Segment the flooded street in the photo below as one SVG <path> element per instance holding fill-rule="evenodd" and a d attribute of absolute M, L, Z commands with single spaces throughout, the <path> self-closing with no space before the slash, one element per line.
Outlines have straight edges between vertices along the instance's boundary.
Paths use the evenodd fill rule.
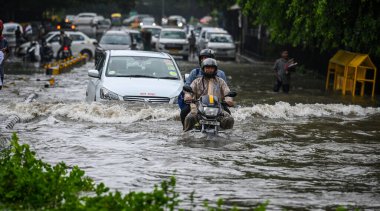
<path fill-rule="evenodd" d="M 6 135 L 17 132 L 21 140 L 36 150 L 39 157 L 51 163 L 63 161 L 70 165 L 77 165 L 96 181 L 125 193 L 135 190 L 151 190 L 154 185 L 174 174 L 177 179 L 177 190 L 185 199 L 195 190 L 196 201 L 226 199 L 226 204 L 248 207 L 270 200 L 269 210 L 305 208 L 310 209 L 327 209 L 340 205 L 353 206 L 370 210 L 380 210 L 380 103 L 369 98 L 342 96 L 338 93 L 324 92 L 324 78 L 309 72 L 293 74 L 290 94 L 272 93 L 273 79 L 272 64 L 263 63 L 253 64 L 245 63 L 221 62 L 218 66 L 226 72 L 231 89 L 238 92 L 236 107 L 231 109 L 235 122 L 234 129 L 217 137 L 206 137 L 199 134 L 183 133 L 177 105 L 138 104 L 118 102 L 88 104 L 84 101 L 88 78 L 87 70 L 93 68 L 92 62 L 56 77 L 56 88 L 43 88 L 47 78 L 43 73 L 31 73 L 16 70 L 22 67 L 9 66 L 6 73 L 6 88 L 0 92 L 0 125 L 13 113 L 22 119 L 12 130 L 1 128 L 0 132 Z M 197 63 L 178 61 L 182 73 L 188 73 Z M 34 102 L 27 104 L 22 101 L 32 93 L 39 94 Z"/>

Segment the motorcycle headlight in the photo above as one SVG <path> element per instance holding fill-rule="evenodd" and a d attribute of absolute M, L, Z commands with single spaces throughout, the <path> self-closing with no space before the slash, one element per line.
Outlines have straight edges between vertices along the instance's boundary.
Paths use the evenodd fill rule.
<path fill-rule="evenodd" d="M 100 97 L 101 99 L 112 100 L 119 100 L 119 96 L 115 93 L 105 88 L 101 88 L 100 91 Z"/>
<path fill-rule="evenodd" d="M 208 116 L 217 116 L 219 111 L 219 108 L 207 107 L 202 108 L 204 109 L 204 114 Z"/>

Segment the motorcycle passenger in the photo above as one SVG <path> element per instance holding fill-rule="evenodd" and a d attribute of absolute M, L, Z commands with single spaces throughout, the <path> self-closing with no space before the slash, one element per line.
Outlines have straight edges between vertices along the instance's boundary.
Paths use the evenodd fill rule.
<path fill-rule="evenodd" d="M 194 99 L 198 99 L 204 95 L 212 95 L 217 96 L 219 100 L 223 101 L 224 100 L 228 106 L 232 107 L 234 104 L 232 97 L 225 97 L 230 91 L 230 90 L 227 84 L 224 80 L 217 76 L 217 71 L 218 69 L 216 59 L 208 58 L 202 61 L 201 67 L 201 71 L 203 76 L 195 79 L 190 85 L 194 93 L 185 92 L 185 102 L 190 102 Z M 197 111 L 196 107 L 193 103 L 190 107 L 191 107 L 191 111 L 186 117 L 184 121 L 184 131 L 190 131 L 198 121 L 197 116 Z M 223 113 L 218 121 L 220 122 L 220 127 L 223 129 L 231 129 L 234 124 L 234 120 L 228 112 L 223 109 Z"/>
<path fill-rule="evenodd" d="M 190 110 L 190 106 L 184 102 L 184 94 L 185 93 L 181 92 L 178 98 L 178 103 L 181 110 L 180 115 L 182 124 L 184 127 L 184 121 L 186 116 L 189 114 Z M 197 78 L 203 76 L 203 71 L 202 73 L 201 68 L 194 68 L 190 73 L 188 78 L 186 79 L 185 84 L 186 85 L 190 86 L 193 81 Z M 201 66 L 202 61 L 208 58 L 215 58 L 214 51 L 210 49 L 202 49 L 204 50 L 200 51 L 198 59 L 199 59 L 199 65 Z M 227 82 L 227 80 L 224 71 L 218 69 L 216 75 L 218 77 L 222 79 L 226 82 Z"/>
<path fill-rule="evenodd" d="M 61 30 L 60 33 L 59 42 L 61 46 L 59 50 L 58 49 L 57 58 L 58 59 L 62 58 L 62 54 L 64 49 L 64 47 L 68 47 L 70 57 L 71 55 L 72 57 L 71 44 L 72 40 L 71 39 L 68 35 L 65 34 L 64 30 Z"/>

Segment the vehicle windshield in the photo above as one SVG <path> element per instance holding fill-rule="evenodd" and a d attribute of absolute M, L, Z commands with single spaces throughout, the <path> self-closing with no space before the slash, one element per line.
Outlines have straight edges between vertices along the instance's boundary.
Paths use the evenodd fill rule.
<path fill-rule="evenodd" d="M 185 32 L 181 31 L 162 31 L 161 34 L 161 38 L 176 39 L 186 39 L 186 35 Z"/>
<path fill-rule="evenodd" d="M 212 34 L 211 33 L 209 42 L 222 43 L 233 43 L 232 37 L 230 35 L 226 34 Z"/>
<path fill-rule="evenodd" d="M 119 45 L 130 45 L 131 43 L 130 36 L 126 35 L 112 34 L 107 34 L 103 36 L 100 41 L 99 44 Z"/>
<path fill-rule="evenodd" d="M 144 57 L 122 56 L 115 56 L 111 57 L 107 68 L 106 75 L 108 77 L 126 77 L 147 78 L 170 79 L 175 80 L 179 80 L 179 74 L 177 69 L 175 65 L 172 60 L 168 59 L 160 58 Z"/>
<path fill-rule="evenodd" d="M 5 25 L 4 32 L 15 32 L 17 28 L 17 25 Z"/>

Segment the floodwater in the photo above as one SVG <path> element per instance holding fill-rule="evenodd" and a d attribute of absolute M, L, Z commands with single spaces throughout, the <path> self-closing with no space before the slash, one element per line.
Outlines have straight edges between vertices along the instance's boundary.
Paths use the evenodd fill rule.
<path fill-rule="evenodd" d="M 380 112 L 379 103 L 368 98 L 342 96 L 338 93 L 324 92 L 324 79 L 309 72 L 293 74 L 292 91 L 288 94 L 271 92 L 273 84 L 271 64 L 256 64 L 221 62 L 219 66 L 226 72 L 231 89 L 238 91 L 237 106 L 231 110 L 236 123 L 234 129 L 217 137 L 206 137 L 199 134 L 183 133 L 176 105 L 129 104 L 120 102 L 86 104 L 84 100 L 88 77 L 86 70 L 94 66 L 89 64 L 62 75 L 56 76 L 56 88 L 44 88 L 47 77 L 42 74 L 6 74 L 7 86 L 0 94 L 0 120 L 5 120 L 8 115 L 16 114 L 22 119 L 12 130 L 0 129 L 6 135 L 14 131 L 37 152 L 38 156 L 51 163 L 63 161 L 70 165 L 77 165 L 96 181 L 126 193 L 133 190 L 148 191 L 156 184 L 172 175 L 177 177 L 177 190 L 185 199 L 195 190 L 195 201 L 225 199 L 228 206 L 250 207 L 266 200 L 270 201 L 269 210 L 292 209 L 329 209 L 338 205 L 352 206 L 370 210 L 380 210 L 380 165 L 379 161 L 380 141 Z M 33 91 L 40 96 L 30 104 L 21 103 Z M 197 63 L 179 62 L 182 72 L 187 72 Z"/>

